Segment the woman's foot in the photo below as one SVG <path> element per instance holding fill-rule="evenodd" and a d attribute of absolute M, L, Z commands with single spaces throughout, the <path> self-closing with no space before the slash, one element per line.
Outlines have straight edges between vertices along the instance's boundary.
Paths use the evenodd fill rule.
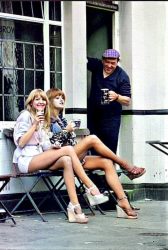
<path fill-rule="evenodd" d="M 101 194 L 97 187 L 95 185 L 93 186 L 89 187 L 91 188 L 86 188 L 86 192 L 85 195 L 91 206 L 92 206 L 104 203 L 108 201 L 109 199 L 109 197 L 104 195 L 105 194 Z"/>
<path fill-rule="evenodd" d="M 146 171 L 145 168 L 134 166 L 131 165 L 126 162 L 120 166 L 128 172 L 124 174 L 131 180 L 132 180 L 136 178 L 138 178 L 144 174 L 145 174 Z"/>
<path fill-rule="evenodd" d="M 126 196 L 123 197 L 117 200 L 118 204 L 117 206 L 116 204 L 117 212 L 117 217 L 120 218 L 135 219 L 139 218 L 138 217 L 138 215 L 136 211 L 132 209 L 132 207 L 130 205 Z"/>
<path fill-rule="evenodd" d="M 68 215 L 68 219 L 70 223 L 77 223 L 84 224 L 88 223 L 88 218 L 84 215 L 86 214 L 82 213 L 81 207 L 80 204 L 78 204 L 74 205 L 70 202 L 67 208 Z"/>

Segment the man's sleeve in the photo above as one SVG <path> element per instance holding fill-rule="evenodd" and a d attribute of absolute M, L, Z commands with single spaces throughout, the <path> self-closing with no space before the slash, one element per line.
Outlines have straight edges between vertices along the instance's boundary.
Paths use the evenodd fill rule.
<path fill-rule="evenodd" d="M 122 75 L 121 73 L 119 81 L 120 89 L 120 94 L 124 96 L 127 96 L 131 98 L 131 90 L 130 79 L 126 72 L 122 72 Z"/>
<path fill-rule="evenodd" d="M 87 57 L 87 69 L 92 72 L 98 69 L 101 62 L 101 60 L 94 58 Z"/>

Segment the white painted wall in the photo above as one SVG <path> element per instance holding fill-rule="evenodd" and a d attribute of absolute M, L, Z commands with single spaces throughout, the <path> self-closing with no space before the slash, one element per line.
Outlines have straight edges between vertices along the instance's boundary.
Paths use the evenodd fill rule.
<path fill-rule="evenodd" d="M 119 1 L 119 16 L 119 30 L 119 35 L 117 32 L 119 43 L 119 49 L 121 53 L 121 65 L 130 75 L 132 86 L 132 104 L 128 109 L 167 109 L 168 83 L 168 70 L 167 66 L 168 54 L 168 2 Z M 147 170 L 146 174 L 140 178 L 134 181 L 134 183 L 164 183 L 168 182 L 168 157 L 145 143 L 148 140 L 166 140 L 168 137 L 167 126 L 168 128 L 168 117 L 163 115 L 148 116 L 138 115 L 132 116 L 123 116 L 122 121 L 119 149 L 119 154 L 123 157 L 138 165 L 145 166 Z M 64 58 L 63 62 L 64 76 L 63 88 L 66 92 L 67 96 L 67 107 L 72 108 L 85 108 L 87 99 L 86 80 L 86 13 L 85 2 L 81 1 L 74 1 L 70 2 L 66 1 L 63 3 L 64 9 Z M 8 150 L 7 145 L 2 134 L 0 134 L 0 157 L 1 165 L 0 172 L 3 173 L 10 168 L 11 157 Z M 21 190 L 16 184 L 11 181 L 9 190 L 3 192 L 16 192 Z M 86 115 L 73 115 L 74 118 L 78 117 L 82 119 L 82 127 L 86 127 Z M 122 176 L 122 181 L 128 183 L 129 181 L 127 177 Z M 0 127 L 5 124 L 0 121 Z M 73 117 L 69 116 L 70 120 Z"/>
<path fill-rule="evenodd" d="M 142 110 L 167 109 L 168 83 L 168 70 L 167 66 L 168 54 L 168 2 L 158 1 L 147 1 L 149 2 L 139 1 L 136 2 L 132 1 L 119 1 L 120 11 L 120 49 L 122 57 L 121 66 L 126 69 L 130 76 L 132 87 L 132 103 L 130 108 L 134 110 Z M 136 183 L 164 183 L 168 182 L 168 157 L 145 143 L 148 140 L 168 140 L 168 130 L 167 132 L 168 119 L 167 115 L 135 115 L 131 116 L 124 116 L 123 118 L 120 136 L 120 144 L 119 151 L 120 155 L 126 157 L 135 164 L 145 166 L 148 172 L 142 177 L 133 181 Z M 123 182 L 128 182 L 127 178 L 123 176 Z"/>
<path fill-rule="evenodd" d="M 64 53 L 65 58 L 64 59 L 64 72 L 65 76 L 64 79 L 63 88 L 67 96 L 66 105 L 67 108 L 87 108 L 87 82 L 86 78 L 87 74 L 86 73 L 86 3 L 82 1 L 65 1 L 64 4 Z M 87 125 L 86 119 L 86 115 L 72 114 L 74 115 L 68 115 L 66 116 L 69 120 L 73 118 L 80 118 L 82 121 L 81 127 L 86 127 Z"/>

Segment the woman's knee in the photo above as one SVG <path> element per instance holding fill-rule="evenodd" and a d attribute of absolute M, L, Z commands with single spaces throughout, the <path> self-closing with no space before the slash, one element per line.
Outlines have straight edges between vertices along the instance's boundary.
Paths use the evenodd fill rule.
<path fill-rule="evenodd" d="M 101 164 L 102 168 L 106 171 L 114 169 L 114 167 L 113 163 L 110 159 L 104 158 L 101 159 Z"/>
<path fill-rule="evenodd" d="M 71 169 L 72 169 L 72 161 L 70 156 L 65 156 L 61 157 L 61 163 L 64 169 L 68 169 L 66 168 Z"/>
<path fill-rule="evenodd" d="M 92 134 L 93 135 L 90 135 L 87 137 L 90 142 L 92 143 L 96 143 L 100 141 L 100 140 L 96 135 Z"/>
<path fill-rule="evenodd" d="M 75 152 L 73 147 L 71 146 L 65 146 L 62 148 L 67 155 L 70 156 Z"/>

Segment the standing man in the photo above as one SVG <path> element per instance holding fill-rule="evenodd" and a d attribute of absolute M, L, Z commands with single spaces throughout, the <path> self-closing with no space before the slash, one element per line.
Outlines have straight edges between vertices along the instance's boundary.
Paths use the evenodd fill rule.
<path fill-rule="evenodd" d="M 130 80 L 128 75 L 122 68 L 117 65 L 120 59 L 120 54 L 117 50 L 113 49 L 108 49 L 103 53 L 102 60 L 97 59 L 88 57 L 88 61 L 87 66 L 88 70 L 92 72 L 91 86 L 91 90 L 88 105 L 88 118 L 90 124 L 88 125 L 91 133 L 96 134 L 115 154 L 117 150 L 119 131 L 120 127 L 122 108 L 122 104 L 127 106 L 130 104 L 131 96 L 131 91 Z M 109 89 L 108 96 L 108 102 L 105 104 L 101 104 L 101 97 L 102 91 L 100 90 L 105 88 Z"/>

